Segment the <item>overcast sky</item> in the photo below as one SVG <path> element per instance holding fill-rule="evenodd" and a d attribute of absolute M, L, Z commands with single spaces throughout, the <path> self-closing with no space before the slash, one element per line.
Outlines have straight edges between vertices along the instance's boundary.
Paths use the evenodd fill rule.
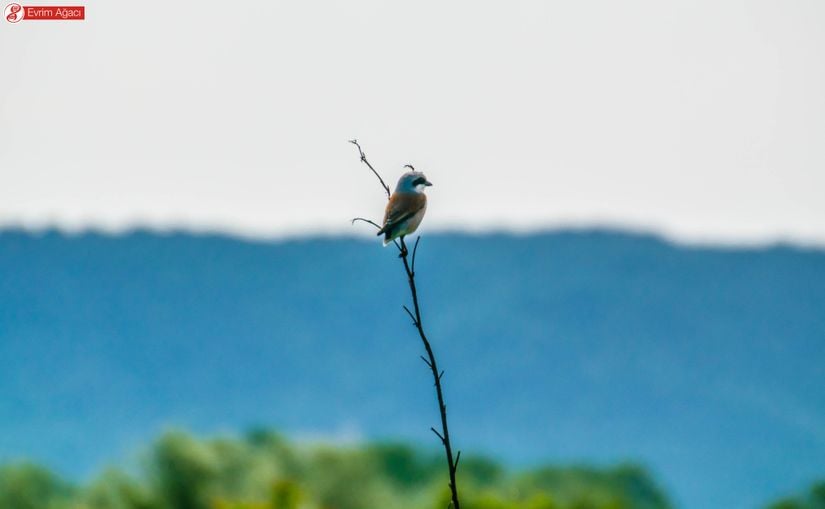
<path fill-rule="evenodd" d="M 384 202 L 381 191 L 346 140 L 357 136 L 371 160 L 393 184 L 407 162 L 426 172 L 433 183 L 424 231 L 448 227 L 529 229 L 563 225 L 619 225 L 658 232 L 687 241 L 758 242 L 780 238 L 825 244 L 825 1 L 682 1 L 386 2 L 266 2 L 241 4 L 88 2 L 86 22 L 30 21 L 0 26 L 0 224 L 118 229 L 139 225 L 208 229 L 269 236 L 309 232 L 354 232 L 347 219 L 360 214 L 380 219 Z"/>

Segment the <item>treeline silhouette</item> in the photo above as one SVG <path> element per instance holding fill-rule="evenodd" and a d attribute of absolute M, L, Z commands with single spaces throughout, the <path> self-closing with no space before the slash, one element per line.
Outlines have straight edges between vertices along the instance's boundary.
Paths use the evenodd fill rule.
<path fill-rule="evenodd" d="M 35 464 L 13 464 L 0 468 L 0 507 L 7 509 L 446 509 L 451 494 L 445 480 L 442 454 L 437 449 L 424 453 L 409 445 L 394 443 L 369 443 L 357 445 L 312 445 L 292 443 L 277 433 L 256 430 L 244 436 L 200 439 L 179 430 L 161 435 L 130 468 L 110 468 L 85 484 L 74 484 Z M 628 464 L 609 468 L 571 467 L 544 467 L 512 472 L 494 460 L 466 455 L 459 474 L 463 489 L 462 504 L 468 509 L 667 509 L 672 507 L 650 476 L 640 467 Z"/>
<path fill-rule="evenodd" d="M 240 437 L 199 438 L 180 430 L 164 433 L 139 455 L 134 465 L 109 468 L 86 483 L 71 483 L 43 466 L 32 463 L 17 463 L 0 466 L 0 509 L 420 509 L 445 509 L 450 503 L 450 491 L 444 479 L 445 467 L 440 451 L 420 452 L 420 448 L 400 443 L 368 443 L 356 445 L 297 444 L 274 432 L 259 429 Z M 607 468 L 580 466 L 546 466 L 520 470 L 509 469 L 492 459 L 467 455 L 458 476 L 462 484 L 462 506 L 471 509 L 673 509 L 673 504 L 642 467 L 629 463 Z M 825 509 L 825 479 L 801 493 L 762 506 L 766 509 Z"/>

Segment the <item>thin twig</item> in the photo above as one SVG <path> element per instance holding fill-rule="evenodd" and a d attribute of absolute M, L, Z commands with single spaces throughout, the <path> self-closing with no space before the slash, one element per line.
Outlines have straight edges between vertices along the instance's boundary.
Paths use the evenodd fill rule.
<path fill-rule="evenodd" d="M 412 320 L 413 325 L 415 325 L 416 321 L 415 317 L 406 305 L 405 305 L 401 307 L 405 310 Z"/>
<path fill-rule="evenodd" d="M 391 193 L 389 188 L 379 174 L 368 161 L 365 154 L 356 139 L 350 140 L 349 142 L 354 144 L 358 149 L 360 156 L 361 161 L 366 164 L 379 180 L 386 193 L 389 199 Z"/>
<path fill-rule="evenodd" d="M 378 229 L 380 230 L 381 228 L 382 227 L 373 221 L 365 218 L 357 217 L 352 219 L 351 223 L 353 224 L 358 221 L 366 222 L 367 223 L 372 225 Z"/>

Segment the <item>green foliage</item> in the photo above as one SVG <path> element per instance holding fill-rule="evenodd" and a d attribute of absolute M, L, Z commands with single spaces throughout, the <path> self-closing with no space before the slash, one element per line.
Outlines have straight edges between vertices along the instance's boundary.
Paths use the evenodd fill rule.
<path fill-rule="evenodd" d="M 274 509 L 297 509 L 304 498 L 304 493 L 297 482 L 288 479 L 285 479 L 274 482 L 272 487 L 271 506 Z"/>
<path fill-rule="evenodd" d="M 809 488 L 808 492 L 798 497 L 784 498 L 769 505 L 766 509 L 825 509 L 825 481 L 820 481 L 815 483 Z"/>
<path fill-rule="evenodd" d="M 134 479 L 117 470 L 111 469 L 106 471 L 83 491 L 79 505 L 84 509 L 155 509 L 157 506 L 148 490 Z"/>
<path fill-rule="evenodd" d="M 8 509 L 441 509 L 448 507 L 450 495 L 447 485 L 447 475 L 440 450 L 421 453 L 406 445 L 394 443 L 367 444 L 362 446 L 296 445 L 271 432 L 257 429 L 241 439 L 221 438 L 203 440 L 179 431 L 166 433 L 148 449 L 137 472 L 108 469 L 86 486 L 72 487 L 42 468 L 30 464 L 0 468 L 0 508 Z M 667 500 L 644 470 L 634 466 L 620 466 L 610 469 L 549 467 L 520 472 L 508 472 L 501 465 L 487 458 L 462 457 L 458 480 L 462 505 L 467 509 L 669 509 Z"/>
<path fill-rule="evenodd" d="M 459 480 L 470 489 L 465 490 L 465 506 L 469 509 L 662 509 L 671 507 L 666 498 L 647 474 L 639 467 L 623 465 L 615 468 L 601 469 L 578 467 L 569 468 L 547 467 L 506 476 L 502 472 L 498 478 L 477 477 L 473 478 L 465 473 Z"/>
<path fill-rule="evenodd" d="M 31 464 L 19 464 L 0 468 L 0 508 L 7 509 L 47 509 L 58 508 L 69 499 L 72 494 L 70 487 L 44 468 Z"/>

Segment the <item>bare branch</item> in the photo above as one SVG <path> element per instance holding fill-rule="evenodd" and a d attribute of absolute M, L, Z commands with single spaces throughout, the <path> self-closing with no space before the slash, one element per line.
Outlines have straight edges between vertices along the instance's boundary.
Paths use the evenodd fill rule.
<path fill-rule="evenodd" d="M 406 306 L 402 307 L 411 319 L 418 332 L 428 357 L 420 356 L 430 369 L 433 377 L 440 413 L 442 434 L 434 428 L 430 428 L 440 439 L 444 447 L 450 479 L 451 500 L 450 505 L 453 509 L 460 509 L 456 479 L 455 475 L 460 453 L 454 459 L 451 444 L 447 419 L 447 408 L 444 400 L 441 381 L 445 371 L 439 371 L 432 348 L 423 328 L 421 313 L 415 281 L 415 263 L 420 236 L 416 238 L 411 259 L 403 236 L 393 242 L 398 250 L 407 277 L 413 304 L 413 311 Z M 391 195 L 390 190 L 381 177 L 368 161 L 365 154 L 356 140 L 349 141 L 358 148 L 362 163 L 367 165 L 379 180 L 389 199 Z M 366 222 L 380 229 L 378 224 L 367 219 L 361 218 L 354 218 L 353 223 L 357 220 Z M 404 167 L 414 171 L 414 166 L 408 164 Z"/>
<path fill-rule="evenodd" d="M 401 249 L 400 256 L 402 260 L 407 278 L 413 302 L 414 315 L 416 319 L 415 324 L 427 354 L 425 361 L 430 368 L 434 381 L 441 419 L 441 427 L 443 434 L 431 428 L 434 433 L 440 438 L 444 447 L 450 477 L 451 505 L 454 509 L 460 509 L 460 505 L 456 480 L 456 464 L 453 456 L 447 420 L 447 409 L 444 399 L 441 384 L 441 378 L 443 371 L 439 372 L 435 357 L 430 343 L 425 333 L 422 322 L 414 271 L 411 267 L 407 249 L 403 237 L 400 239 Z M 415 247 L 412 255 L 415 256 Z"/>
<path fill-rule="evenodd" d="M 349 142 L 355 145 L 358 149 L 361 161 L 368 166 L 369 169 L 373 172 L 380 182 L 386 193 L 388 198 L 389 198 L 391 194 L 390 189 L 386 184 L 380 175 L 368 161 L 365 154 L 356 139 L 349 140 Z"/>

